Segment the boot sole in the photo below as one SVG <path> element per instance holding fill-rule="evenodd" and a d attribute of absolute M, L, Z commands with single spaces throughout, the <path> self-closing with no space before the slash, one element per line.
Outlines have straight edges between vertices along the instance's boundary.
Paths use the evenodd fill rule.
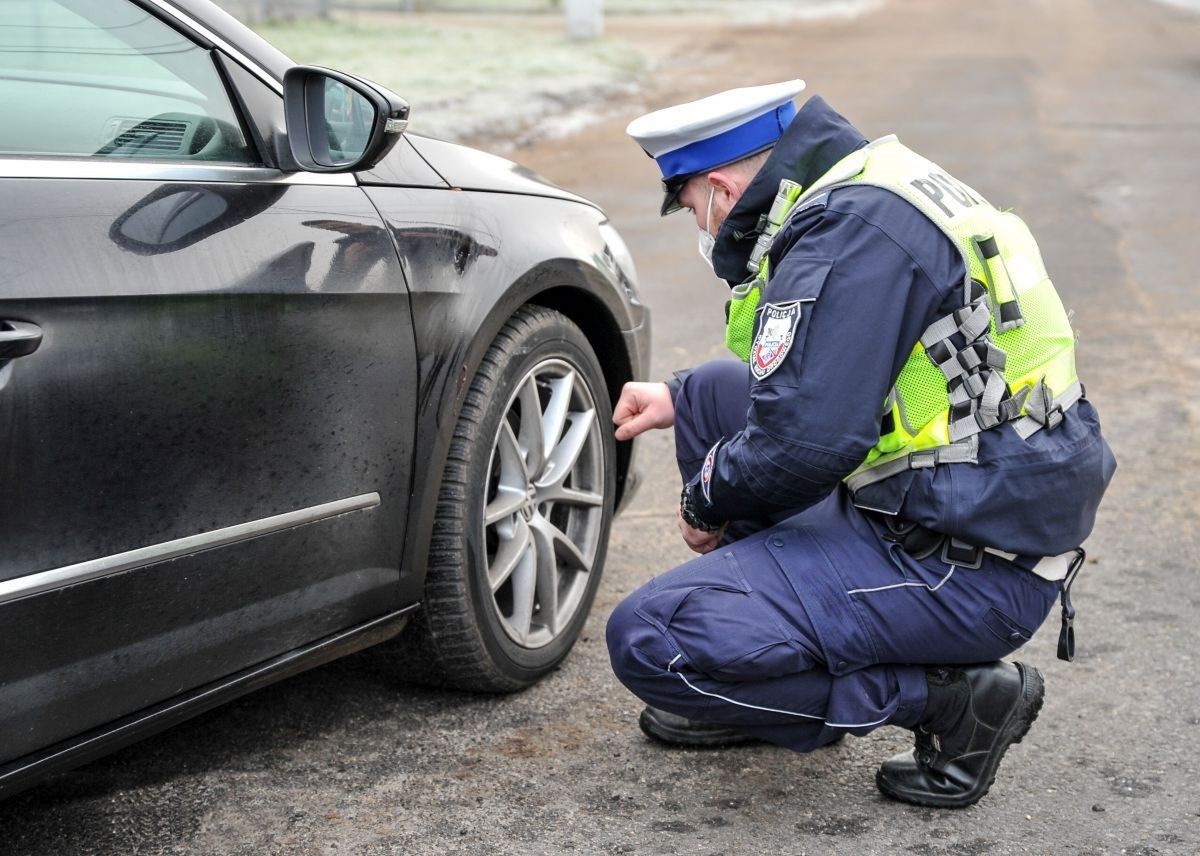
<path fill-rule="evenodd" d="M 639 718 L 639 726 L 645 735 L 655 741 L 668 746 L 691 748 L 720 748 L 729 746 L 763 742 L 757 738 L 727 730 L 701 732 L 697 729 L 679 728 L 664 724 L 656 718 L 647 710 L 643 710 Z"/>
<path fill-rule="evenodd" d="M 892 788 L 879 770 L 876 776 L 877 787 L 886 795 L 897 800 L 923 806 L 942 808 L 960 808 L 975 804 L 988 793 L 993 783 L 1001 760 L 1009 747 L 1022 741 L 1037 718 L 1044 703 L 1044 679 L 1039 670 L 1019 662 L 1013 662 L 1021 673 L 1022 685 L 1021 701 L 1015 705 L 1001 729 L 976 788 L 956 797 L 944 797 L 931 794 L 901 791 Z"/>

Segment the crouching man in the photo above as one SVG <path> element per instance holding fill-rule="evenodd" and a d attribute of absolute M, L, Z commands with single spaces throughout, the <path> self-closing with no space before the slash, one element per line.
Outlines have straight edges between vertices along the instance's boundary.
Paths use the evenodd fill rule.
<path fill-rule="evenodd" d="M 801 752 L 888 724 L 912 730 L 915 748 L 882 763 L 876 783 L 887 796 L 928 806 L 966 806 L 985 795 L 1007 748 L 1025 735 L 1043 703 L 1043 679 L 1037 668 L 1001 660 L 1026 642 L 1060 599 L 1064 616 L 1059 656 L 1071 655 L 1069 586 L 1115 463 L 1074 369 L 1074 334 L 1027 226 L 891 136 L 870 143 L 818 96 L 795 108 L 803 81 L 735 90 L 642 116 L 627 130 L 661 168 L 665 191 L 663 214 L 685 208 L 695 214 L 702 254 L 734 289 L 727 310 L 727 343 L 741 361 L 716 361 L 677 374 L 667 383 L 627 384 L 614 411 L 618 439 L 673 425 L 683 487 L 677 519 L 685 541 L 701 557 L 652 580 L 617 607 L 607 627 L 613 667 L 622 682 L 647 703 L 640 726 L 655 739 L 694 747 L 760 739 Z"/>

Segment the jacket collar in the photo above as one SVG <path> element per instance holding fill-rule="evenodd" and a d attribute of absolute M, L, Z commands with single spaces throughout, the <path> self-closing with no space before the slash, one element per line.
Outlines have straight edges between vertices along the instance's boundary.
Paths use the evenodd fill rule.
<path fill-rule="evenodd" d="M 819 96 L 813 96 L 804 104 L 774 147 L 771 155 L 748 186 L 718 231 L 713 252 L 713 267 L 717 275 L 734 286 L 749 277 L 746 265 L 755 245 L 760 216 L 770 210 L 782 179 L 789 178 L 807 188 L 844 157 L 867 143 L 863 135 Z"/>

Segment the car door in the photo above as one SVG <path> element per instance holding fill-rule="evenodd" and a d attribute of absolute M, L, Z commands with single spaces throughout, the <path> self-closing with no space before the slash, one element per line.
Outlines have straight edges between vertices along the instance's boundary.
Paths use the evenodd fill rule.
<path fill-rule="evenodd" d="M 0 765 L 398 608 L 398 569 L 410 488 L 416 367 L 409 303 L 392 240 L 372 205 L 350 175 L 288 174 L 268 167 L 212 47 L 197 44 L 172 22 L 128 0 L 6 0 L 0 40 L 0 271 Z"/>

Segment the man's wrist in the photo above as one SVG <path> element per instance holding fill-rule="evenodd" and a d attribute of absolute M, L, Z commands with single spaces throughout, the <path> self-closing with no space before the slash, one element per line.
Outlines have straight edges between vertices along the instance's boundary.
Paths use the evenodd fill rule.
<path fill-rule="evenodd" d="M 705 521 L 698 515 L 693 484 L 685 484 L 681 493 L 680 504 L 680 514 L 684 522 L 689 526 L 700 531 L 715 534 L 723 528 L 724 523 L 714 524 Z"/>
<path fill-rule="evenodd" d="M 688 368 L 676 371 L 665 383 L 669 392 L 673 407 L 683 384 L 692 373 L 694 369 Z"/>

